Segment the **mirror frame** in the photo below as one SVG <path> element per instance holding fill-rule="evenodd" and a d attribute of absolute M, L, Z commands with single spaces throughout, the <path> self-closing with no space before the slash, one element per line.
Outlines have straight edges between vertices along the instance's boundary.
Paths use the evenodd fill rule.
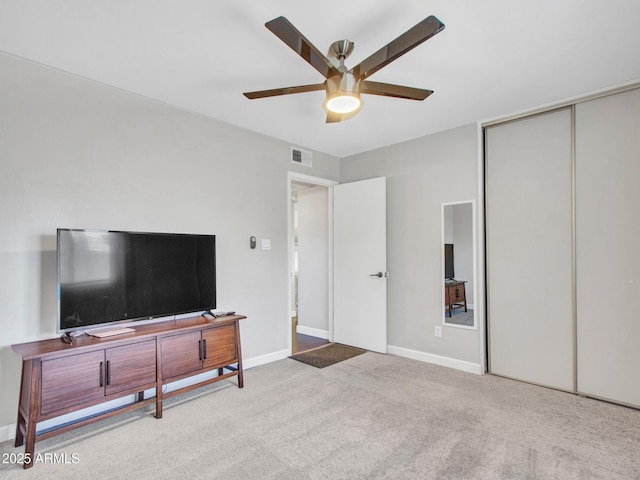
<path fill-rule="evenodd" d="M 445 202 L 441 203 L 441 265 L 442 292 L 441 296 L 442 326 L 472 330 L 478 330 L 478 317 L 476 309 L 478 305 L 478 299 L 477 294 L 478 290 L 477 275 L 477 233 L 476 210 L 476 200 L 465 200 L 454 202 Z M 461 325 L 447 322 L 445 299 L 445 284 L 444 280 L 445 260 L 444 256 L 445 234 L 445 207 L 447 207 L 470 204 L 472 209 L 472 281 L 473 289 L 472 298 L 467 298 L 467 304 L 473 305 L 473 326 Z"/>

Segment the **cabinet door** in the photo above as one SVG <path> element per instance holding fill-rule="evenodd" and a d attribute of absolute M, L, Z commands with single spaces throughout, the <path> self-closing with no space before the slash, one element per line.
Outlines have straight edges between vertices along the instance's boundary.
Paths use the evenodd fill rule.
<path fill-rule="evenodd" d="M 106 356 L 107 365 L 106 376 L 106 395 L 133 389 L 156 382 L 156 344 L 155 340 L 149 340 L 139 343 L 106 349 Z"/>
<path fill-rule="evenodd" d="M 459 303 L 464 302 L 464 298 L 463 287 L 462 285 L 456 285 L 453 289 L 454 293 L 453 297 L 455 303 Z"/>
<path fill-rule="evenodd" d="M 163 382 L 171 378 L 198 370 L 202 369 L 202 362 L 200 356 L 200 349 L 201 331 L 197 331 L 165 337 L 161 339 L 162 371 Z"/>
<path fill-rule="evenodd" d="M 41 414 L 46 415 L 70 407 L 104 397 L 104 385 L 105 381 L 102 368 L 105 358 L 104 350 L 70 356 L 58 359 L 42 361 L 42 399 Z"/>
<path fill-rule="evenodd" d="M 208 368 L 224 366 L 237 362 L 236 338 L 234 325 L 230 325 L 206 330 L 203 330 L 202 337 L 206 344 L 206 353 L 204 361 L 204 368 Z"/>

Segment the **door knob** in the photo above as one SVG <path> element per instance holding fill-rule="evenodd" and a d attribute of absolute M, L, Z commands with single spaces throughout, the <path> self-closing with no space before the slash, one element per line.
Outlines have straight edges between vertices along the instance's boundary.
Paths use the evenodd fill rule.
<path fill-rule="evenodd" d="M 384 278 L 388 277 L 388 273 L 386 272 L 379 272 L 375 274 L 371 274 L 370 277 L 375 277 L 379 278 L 386 277 Z"/>

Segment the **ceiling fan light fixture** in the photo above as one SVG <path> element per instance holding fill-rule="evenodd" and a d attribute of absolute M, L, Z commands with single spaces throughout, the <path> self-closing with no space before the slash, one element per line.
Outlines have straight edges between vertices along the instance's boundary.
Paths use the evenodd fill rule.
<path fill-rule="evenodd" d="M 324 103 L 324 107 L 327 112 L 339 114 L 343 114 L 357 113 L 362 107 L 362 103 L 359 90 L 359 83 L 352 74 L 347 72 L 331 77 L 326 82 L 326 88 L 327 94 Z"/>
<path fill-rule="evenodd" d="M 358 94 L 351 92 L 338 92 L 330 98 L 328 96 L 326 103 L 326 108 L 333 113 L 344 114 L 353 112 L 357 110 L 361 107 L 362 103 Z"/>

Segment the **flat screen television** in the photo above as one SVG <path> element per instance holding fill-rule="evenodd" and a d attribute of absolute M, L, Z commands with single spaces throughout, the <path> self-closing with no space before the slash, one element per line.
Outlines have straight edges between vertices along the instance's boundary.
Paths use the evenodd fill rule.
<path fill-rule="evenodd" d="M 444 275 L 445 279 L 455 279 L 454 264 L 454 244 L 444 244 L 444 257 L 445 261 L 444 270 Z"/>
<path fill-rule="evenodd" d="M 57 229 L 57 240 L 58 332 L 64 332 L 101 327 L 107 324 L 138 321 L 192 312 L 201 312 L 216 308 L 216 264 L 215 235 L 159 233 L 69 229 Z"/>

